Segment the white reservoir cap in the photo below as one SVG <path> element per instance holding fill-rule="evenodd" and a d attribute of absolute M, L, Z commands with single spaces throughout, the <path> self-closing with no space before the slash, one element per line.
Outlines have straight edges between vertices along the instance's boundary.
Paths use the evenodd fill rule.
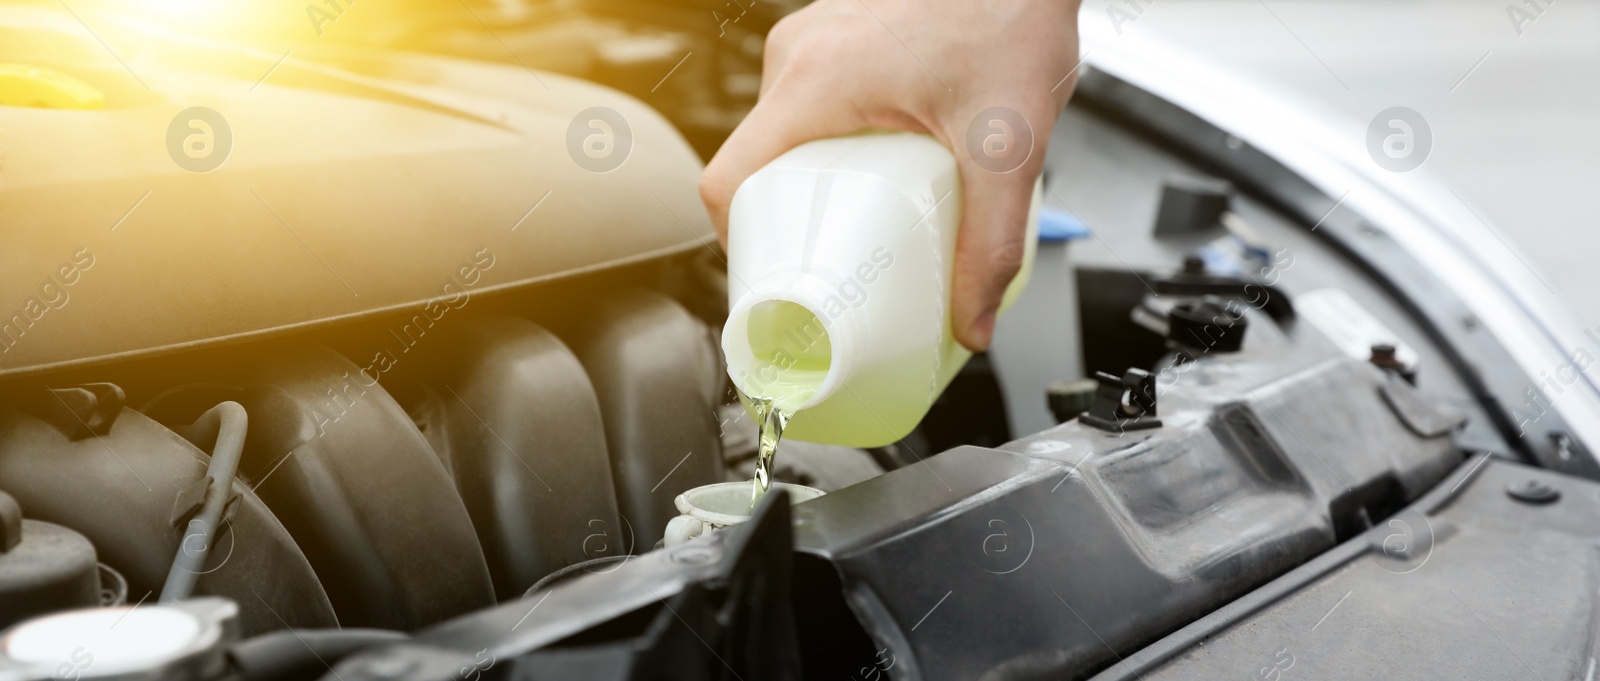
<path fill-rule="evenodd" d="M 22 623 L 8 632 L 0 643 L 0 652 L 10 659 L 23 664 L 53 667 L 63 664 L 79 665 L 81 678 L 91 678 L 156 666 L 193 647 L 208 627 L 194 613 L 163 606 L 143 606 L 88 609 L 42 617 Z"/>

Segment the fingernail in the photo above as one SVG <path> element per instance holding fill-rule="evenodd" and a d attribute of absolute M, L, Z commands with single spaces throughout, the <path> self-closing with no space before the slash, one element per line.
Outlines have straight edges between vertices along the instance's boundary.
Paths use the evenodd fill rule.
<path fill-rule="evenodd" d="M 980 346 L 976 349 L 986 349 L 992 341 L 996 319 L 997 310 L 991 308 L 978 316 L 974 321 L 971 327 L 971 335 L 976 344 Z"/>

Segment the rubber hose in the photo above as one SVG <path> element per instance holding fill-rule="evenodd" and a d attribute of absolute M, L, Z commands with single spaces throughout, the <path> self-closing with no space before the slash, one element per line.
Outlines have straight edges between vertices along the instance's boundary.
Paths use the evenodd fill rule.
<path fill-rule="evenodd" d="M 333 665 L 345 657 L 369 647 L 406 641 L 408 635 L 393 631 L 373 629 L 318 629 L 314 630 L 285 630 L 262 635 L 233 645 L 228 652 L 240 681 L 285 681 L 323 677 Z"/>
<path fill-rule="evenodd" d="M 239 403 L 228 401 L 219 404 L 203 414 L 184 431 L 184 437 L 192 443 L 214 442 L 210 463 L 206 471 L 208 487 L 202 508 L 188 524 L 158 601 L 162 603 L 176 602 L 191 596 L 208 556 L 228 501 L 244 447 L 248 424 L 247 412 Z"/>

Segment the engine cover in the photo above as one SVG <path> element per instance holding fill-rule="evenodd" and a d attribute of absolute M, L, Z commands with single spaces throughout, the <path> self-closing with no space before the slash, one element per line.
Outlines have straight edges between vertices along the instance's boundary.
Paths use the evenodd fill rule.
<path fill-rule="evenodd" d="M 7 143 L 0 185 L 0 221 L 8 226 L 8 245 L 0 255 L 0 323 L 0 378 L 276 333 L 425 305 L 434 318 L 469 293 L 489 292 L 701 246 L 713 237 L 695 186 L 700 162 L 682 137 L 654 111 L 625 95 L 558 75 L 436 57 L 322 46 L 276 55 L 182 38 L 109 15 L 92 17 L 101 36 L 142 50 L 126 68 L 66 12 L 14 4 L 0 11 L 0 61 L 46 68 L 102 93 L 103 109 L 73 111 L 0 105 Z M 319 64 L 343 62 L 366 73 Z"/>

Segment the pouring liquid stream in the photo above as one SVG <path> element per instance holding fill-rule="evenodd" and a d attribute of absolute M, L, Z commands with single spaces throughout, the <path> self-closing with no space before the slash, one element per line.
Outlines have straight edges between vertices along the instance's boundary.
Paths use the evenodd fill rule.
<path fill-rule="evenodd" d="M 752 487 L 751 508 L 753 509 L 770 488 L 772 472 L 778 444 L 781 439 L 783 430 L 791 417 L 782 410 L 775 407 L 772 400 L 761 398 L 751 398 L 751 403 L 756 413 L 758 425 L 758 453 Z"/>
<path fill-rule="evenodd" d="M 749 384 L 750 392 L 740 393 L 756 420 L 758 428 L 758 452 L 752 490 L 752 510 L 771 487 L 778 445 L 786 427 L 818 391 L 827 375 L 832 358 L 831 344 L 823 323 L 807 308 L 785 301 L 771 301 L 753 309 L 750 330 L 752 352 L 767 365 L 767 371 Z"/>
<path fill-rule="evenodd" d="M 804 403 L 814 394 L 826 371 L 791 367 L 765 386 L 760 395 L 740 393 L 751 407 L 758 427 L 758 452 L 752 488 L 751 508 L 753 509 L 770 488 L 775 467 L 777 449 L 785 429 Z"/>

